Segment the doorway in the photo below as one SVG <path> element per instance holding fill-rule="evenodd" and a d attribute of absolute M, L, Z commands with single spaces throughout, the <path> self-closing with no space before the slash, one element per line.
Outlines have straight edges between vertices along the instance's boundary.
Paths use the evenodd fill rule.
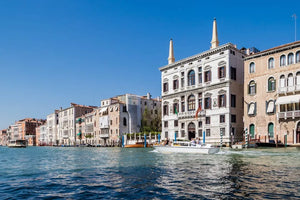
<path fill-rule="evenodd" d="M 188 139 L 191 140 L 193 138 L 195 138 L 195 125 L 192 121 L 190 124 L 189 122 L 188 129 Z"/>
<path fill-rule="evenodd" d="M 298 122 L 296 130 L 296 143 L 300 143 L 300 122 Z"/>

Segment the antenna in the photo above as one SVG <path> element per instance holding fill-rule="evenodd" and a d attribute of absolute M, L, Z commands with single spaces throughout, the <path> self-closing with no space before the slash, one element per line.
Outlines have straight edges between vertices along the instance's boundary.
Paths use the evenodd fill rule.
<path fill-rule="evenodd" d="M 296 22 L 297 18 L 296 14 L 293 14 L 292 16 L 295 20 L 295 42 L 296 40 Z"/>

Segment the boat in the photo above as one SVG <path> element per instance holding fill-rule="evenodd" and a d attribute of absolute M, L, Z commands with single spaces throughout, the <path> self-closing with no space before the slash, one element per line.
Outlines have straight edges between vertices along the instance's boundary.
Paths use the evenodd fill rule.
<path fill-rule="evenodd" d="M 190 142 L 175 142 L 171 145 L 157 145 L 153 146 L 158 152 L 165 153 L 174 153 L 172 152 L 179 153 L 189 153 L 208 154 L 214 154 L 218 152 L 219 152 L 220 148 L 216 147 L 214 147 L 210 144 L 194 144 Z"/>
<path fill-rule="evenodd" d="M 274 140 L 270 140 L 269 142 L 256 142 L 256 146 L 259 147 L 284 147 L 286 146 L 282 143 L 280 142 L 279 141 L 277 145 Z"/>
<path fill-rule="evenodd" d="M 123 146 L 126 148 L 144 148 L 145 144 L 144 142 L 137 142 L 134 144 L 127 144 Z M 152 145 L 147 143 L 147 145 L 146 143 L 147 147 L 152 147 Z"/>
<path fill-rule="evenodd" d="M 26 140 L 13 140 L 9 142 L 8 147 L 11 148 L 26 148 L 27 145 L 25 144 L 27 143 Z"/>

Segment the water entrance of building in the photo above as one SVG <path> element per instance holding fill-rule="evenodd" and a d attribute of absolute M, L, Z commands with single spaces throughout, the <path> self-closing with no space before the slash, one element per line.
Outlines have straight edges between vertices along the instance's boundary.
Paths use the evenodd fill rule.
<path fill-rule="evenodd" d="M 296 143 L 300 143 L 300 122 L 298 122 L 296 130 Z"/>
<path fill-rule="evenodd" d="M 192 121 L 190 124 L 189 122 L 188 129 L 188 139 L 191 140 L 193 138 L 195 138 L 195 125 Z"/>

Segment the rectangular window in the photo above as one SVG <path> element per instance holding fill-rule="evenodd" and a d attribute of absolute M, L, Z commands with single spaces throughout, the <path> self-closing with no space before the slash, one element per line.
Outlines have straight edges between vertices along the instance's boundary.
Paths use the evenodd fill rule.
<path fill-rule="evenodd" d="M 221 78 L 225 78 L 226 73 L 225 75 L 226 71 L 225 73 L 225 67 L 223 66 L 224 67 L 219 67 L 218 70 L 218 78 L 220 79 Z"/>
<path fill-rule="evenodd" d="M 173 114 L 178 114 L 179 109 L 178 104 L 179 103 L 174 103 L 173 106 Z"/>
<path fill-rule="evenodd" d="M 168 138 L 168 132 L 166 130 L 165 134 L 165 138 Z"/>
<path fill-rule="evenodd" d="M 202 106 L 200 107 L 203 108 L 202 101 L 202 93 L 199 93 L 198 96 L 198 106 Z"/>
<path fill-rule="evenodd" d="M 163 108 L 163 115 L 168 115 L 168 105 L 164 105 Z"/>
<path fill-rule="evenodd" d="M 211 81 L 211 71 L 206 71 L 204 74 L 205 78 L 204 76 L 204 81 L 207 82 Z"/>
<path fill-rule="evenodd" d="M 205 98 L 205 106 L 204 104 L 205 109 L 211 109 L 211 99 L 212 98 L 209 97 Z"/>
<path fill-rule="evenodd" d="M 168 127 L 168 121 L 164 121 L 164 126 L 165 128 Z"/>
<path fill-rule="evenodd" d="M 203 83 L 202 82 L 202 73 L 199 73 L 198 76 L 199 84 Z"/>
<path fill-rule="evenodd" d="M 226 107 L 226 96 L 224 93 L 223 95 L 219 95 L 218 97 L 218 101 L 219 107 Z"/>
<path fill-rule="evenodd" d="M 178 120 L 174 120 L 174 127 L 178 127 Z"/>
<path fill-rule="evenodd" d="M 236 95 L 231 94 L 231 107 L 236 107 Z"/>
<path fill-rule="evenodd" d="M 163 92 L 167 92 L 168 90 L 168 83 L 163 83 Z"/>
<path fill-rule="evenodd" d="M 183 130 L 181 130 L 181 137 L 185 137 L 185 131 Z"/>
<path fill-rule="evenodd" d="M 185 128 L 185 124 L 183 123 L 181 123 L 181 128 L 184 129 Z"/>
<path fill-rule="evenodd" d="M 181 112 L 185 112 L 185 98 L 183 95 L 181 98 Z"/>
<path fill-rule="evenodd" d="M 199 137 L 203 137 L 202 130 L 203 129 L 199 129 L 198 132 Z"/>
<path fill-rule="evenodd" d="M 211 136 L 210 129 L 206 129 L 206 136 L 209 137 Z"/>
<path fill-rule="evenodd" d="M 236 123 L 236 115 L 231 115 L 231 123 Z"/>
<path fill-rule="evenodd" d="M 220 128 L 220 136 L 222 133 L 222 136 L 225 136 L 225 128 Z"/>
<path fill-rule="evenodd" d="M 112 120 L 110 120 L 110 125 L 112 125 Z"/>
<path fill-rule="evenodd" d="M 184 85 L 184 72 L 181 72 L 181 86 L 183 89 Z"/>
<path fill-rule="evenodd" d="M 231 66 L 230 71 L 231 79 L 234 80 L 236 80 L 236 68 L 232 67 Z"/>
<path fill-rule="evenodd" d="M 206 117 L 205 120 L 206 124 L 210 124 L 210 117 Z"/>
<path fill-rule="evenodd" d="M 202 121 L 199 121 L 198 123 L 198 127 L 201 128 L 202 126 Z"/>
<path fill-rule="evenodd" d="M 220 115 L 220 123 L 225 123 L 225 115 Z"/>
<path fill-rule="evenodd" d="M 178 80 L 173 80 L 173 90 L 179 89 L 178 88 Z"/>

